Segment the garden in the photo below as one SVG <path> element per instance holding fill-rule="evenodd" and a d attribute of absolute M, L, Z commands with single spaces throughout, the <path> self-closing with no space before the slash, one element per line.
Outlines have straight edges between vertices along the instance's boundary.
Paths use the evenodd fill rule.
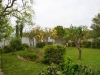
<path fill-rule="evenodd" d="M 46 28 L 44 28 L 40 26 L 35 26 L 33 25 L 37 25 L 33 20 L 35 15 L 33 7 L 34 1 L 32 0 L 20 0 L 20 2 L 17 0 L 0 0 L 0 75 L 1 75 L 2 72 L 5 75 L 100 75 L 100 13 L 99 13 L 92 19 L 92 23 L 90 27 L 90 30 L 87 25 L 82 25 L 76 26 L 71 24 L 69 27 L 63 27 L 62 25 L 58 25 L 53 28 L 44 27 Z M 43 21 L 40 18 L 41 22 Z M 23 38 L 28 38 L 26 39 Z"/>
<path fill-rule="evenodd" d="M 100 73 L 100 60 L 100 54 L 99 56 L 100 49 L 88 48 L 86 47 L 85 49 L 83 46 L 82 51 L 82 59 L 80 60 L 76 59 L 78 58 L 78 52 L 76 47 L 74 47 L 73 43 L 70 43 L 70 47 L 61 45 L 62 44 L 50 44 L 45 46 L 43 42 L 43 45 L 38 43 L 39 47 L 38 45 L 37 48 L 30 47 L 26 44 L 22 44 L 21 45 L 21 40 L 18 38 L 12 40 L 10 45 L 5 46 L 2 53 L 1 54 L 2 59 L 1 66 L 5 75 L 64 75 L 62 74 L 69 75 L 99 75 Z M 21 47 L 17 46 L 19 43 Z M 15 50 L 11 50 L 11 48 L 14 49 L 15 49 Z M 14 45 L 16 45 L 16 50 L 15 47 Z M 13 46 L 14 46 L 14 47 L 10 47 Z M 44 48 L 41 48 L 42 47 Z"/>

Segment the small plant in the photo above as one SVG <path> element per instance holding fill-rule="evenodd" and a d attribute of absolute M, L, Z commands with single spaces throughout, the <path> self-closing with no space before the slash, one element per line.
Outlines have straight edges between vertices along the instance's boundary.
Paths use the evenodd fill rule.
<path fill-rule="evenodd" d="M 64 55 L 66 52 L 66 50 L 64 46 L 60 45 L 56 44 L 58 45 L 48 45 L 44 47 L 44 52 L 43 63 L 45 64 L 49 64 L 53 63 L 58 64 L 64 61 Z"/>

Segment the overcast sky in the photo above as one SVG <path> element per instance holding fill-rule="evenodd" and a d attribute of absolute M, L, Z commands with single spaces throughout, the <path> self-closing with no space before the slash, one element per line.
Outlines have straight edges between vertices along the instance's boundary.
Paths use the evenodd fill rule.
<path fill-rule="evenodd" d="M 75 26 L 84 25 L 88 26 L 89 27 L 90 27 L 92 22 L 92 18 L 100 12 L 100 0 L 34 0 L 35 4 L 33 7 L 34 7 L 35 13 L 35 20 L 36 24 L 42 27 L 48 27 L 52 28 L 58 25 L 62 25 L 64 27 L 69 27 L 71 24 Z"/>

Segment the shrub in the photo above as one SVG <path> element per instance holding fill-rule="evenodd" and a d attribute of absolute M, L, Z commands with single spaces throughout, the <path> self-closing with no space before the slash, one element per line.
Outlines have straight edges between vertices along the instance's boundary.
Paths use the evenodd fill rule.
<path fill-rule="evenodd" d="M 25 43 L 24 42 L 21 46 L 21 50 L 24 50 L 25 48 L 29 48 L 29 45 Z"/>
<path fill-rule="evenodd" d="M 91 46 L 92 48 L 96 48 L 96 42 L 94 41 L 92 41 Z"/>
<path fill-rule="evenodd" d="M 36 47 L 39 48 L 43 48 L 45 46 L 45 42 L 40 42 L 36 44 Z"/>
<path fill-rule="evenodd" d="M 73 41 L 71 41 L 70 44 L 71 47 L 75 47 L 75 42 Z"/>
<path fill-rule="evenodd" d="M 50 42 L 47 42 L 46 46 L 47 45 L 52 45 L 54 43 Z"/>
<path fill-rule="evenodd" d="M 85 47 L 85 45 L 86 41 L 82 40 L 81 43 L 81 47 Z"/>
<path fill-rule="evenodd" d="M 100 39 L 97 39 L 96 41 L 97 45 L 97 49 L 98 47 L 100 50 Z"/>
<path fill-rule="evenodd" d="M 3 47 L 3 51 L 4 53 L 8 53 L 12 52 L 12 49 L 10 45 L 7 45 Z"/>
<path fill-rule="evenodd" d="M 68 47 L 75 47 L 75 42 L 73 41 L 69 42 L 68 43 Z"/>
<path fill-rule="evenodd" d="M 92 48 L 100 48 L 100 39 L 94 39 L 92 42 Z"/>
<path fill-rule="evenodd" d="M 91 47 L 91 42 L 90 41 L 86 41 L 85 44 L 84 48 L 85 47 L 86 48 Z"/>
<path fill-rule="evenodd" d="M 34 61 L 38 58 L 38 54 L 32 52 L 28 52 L 24 51 L 23 53 L 19 53 L 21 54 L 19 55 L 25 59 L 29 60 Z"/>
<path fill-rule="evenodd" d="M 99 71 L 96 71 L 92 69 L 87 66 L 79 65 L 74 63 L 69 59 L 67 62 L 61 63 L 58 65 L 54 65 L 54 64 L 50 66 L 49 66 L 43 70 L 43 71 L 38 74 L 39 75 L 99 75 L 100 74 Z"/>
<path fill-rule="evenodd" d="M 60 45 L 56 44 L 58 45 L 48 45 L 44 47 L 44 52 L 43 63 L 45 64 L 49 64 L 53 63 L 58 64 L 64 61 L 64 57 L 63 57 L 65 53 L 66 50 L 64 46 Z"/>
<path fill-rule="evenodd" d="M 21 50 L 21 44 L 22 46 L 21 39 L 17 37 L 18 38 L 13 38 L 10 42 L 10 44 L 12 48 L 13 51 L 18 50 L 16 51 Z"/>

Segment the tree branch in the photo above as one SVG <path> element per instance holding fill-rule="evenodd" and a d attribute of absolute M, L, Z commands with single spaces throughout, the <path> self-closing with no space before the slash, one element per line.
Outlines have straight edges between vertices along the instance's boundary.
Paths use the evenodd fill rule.
<path fill-rule="evenodd" d="M 8 3 L 2 13 L 6 12 L 7 9 L 12 7 L 14 3 L 16 0 L 12 0 L 12 3 L 10 0 L 11 4 L 10 6 L 9 4 L 9 0 Z"/>

